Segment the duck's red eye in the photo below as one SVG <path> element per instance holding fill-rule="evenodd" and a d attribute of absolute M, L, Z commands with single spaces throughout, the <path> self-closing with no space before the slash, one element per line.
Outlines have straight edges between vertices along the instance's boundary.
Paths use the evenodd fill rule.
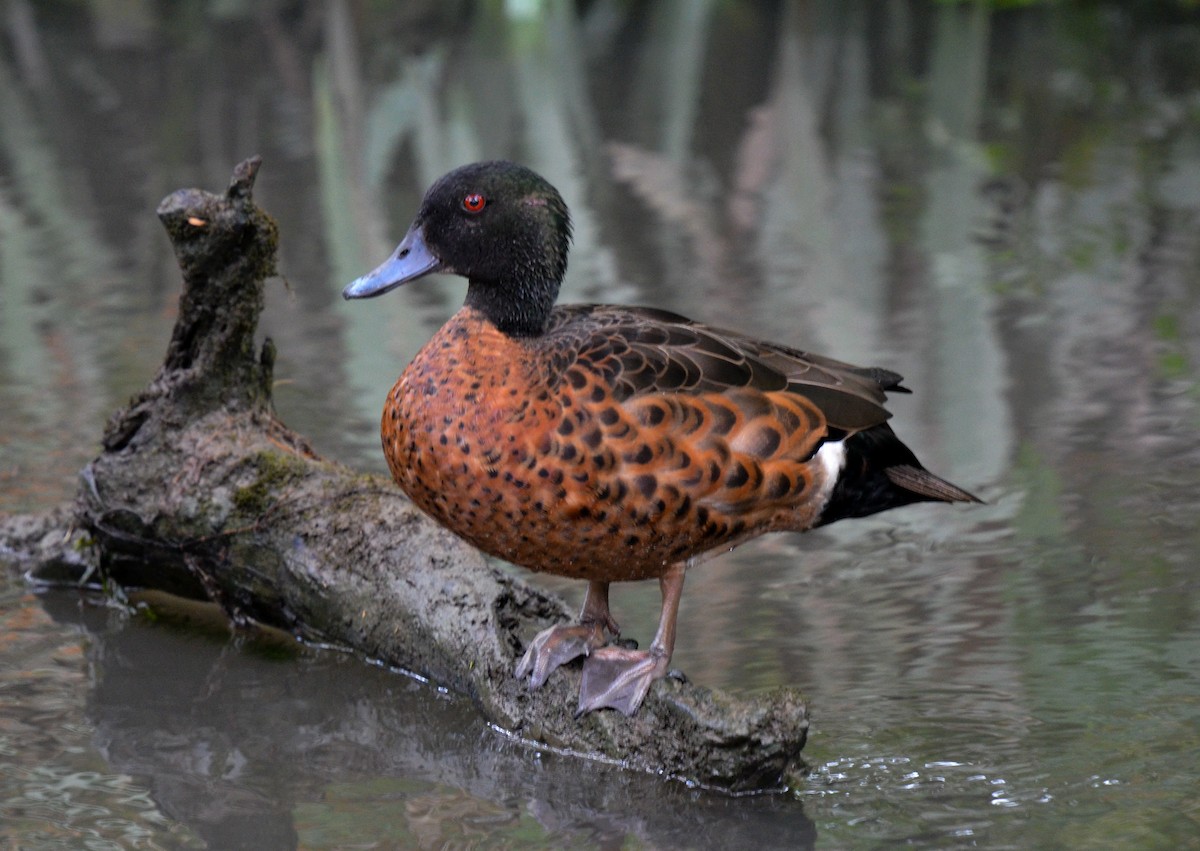
<path fill-rule="evenodd" d="M 477 213 L 483 210 L 486 204 L 486 199 L 481 194 L 475 193 L 467 194 L 463 199 L 462 204 L 463 209 L 472 213 Z"/>

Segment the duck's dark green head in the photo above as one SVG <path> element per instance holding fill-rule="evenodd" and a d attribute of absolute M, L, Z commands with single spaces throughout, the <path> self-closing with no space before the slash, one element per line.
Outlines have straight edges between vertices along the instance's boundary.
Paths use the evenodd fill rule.
<path fill-rule="evenodd" d="M 430 187 L 408 232 L 392 256 L 379 267 L 349 284 L 342 293 L 346 299 L 373 297 L 408 282 L 435 272 L 458 274 L 470 280 L 466 304 L 477 309 L 507 334 L 530 337 L 542 333 L 566 269 L 571 226 L 566 206 L 556 189 L 532 170 L 504 160 L 465 165 L 443 176 Z"/>

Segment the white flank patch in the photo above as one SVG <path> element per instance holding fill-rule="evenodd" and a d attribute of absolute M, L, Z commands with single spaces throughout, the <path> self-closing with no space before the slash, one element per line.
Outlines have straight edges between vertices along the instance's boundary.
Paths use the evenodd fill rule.
<path fill-rule="evenodd" d="M 845 464 L 846 454 L 842 441 L 825 442 L 816 453 L 816 458 L 825 474 L 825 478 L 821 492 L 823 501 L 828 499 Z"/>

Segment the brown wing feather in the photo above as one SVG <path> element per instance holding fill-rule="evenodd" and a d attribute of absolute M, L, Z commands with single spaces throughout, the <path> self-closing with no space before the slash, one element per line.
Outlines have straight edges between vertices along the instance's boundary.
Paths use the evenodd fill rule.
<path fill-rule="evenodd" d="M 766 393 L 784 392 L 801 396 L 813 403 L 826 420 L 832 438 L 837 439 L 884 422 L 892 416 L 884 406 L 887 391 L 907 392 L 899 385 L 900 375 L 880 368 L 863 368 L 782 345 L 756 340 L 734 331 L 704 325 L 666 311 L 651 308 L 604 305 L 575 305 L 556 308 L 547 342 L 556 349 L 564 362 L 580 361 L 613 375 L 616 400 L 661 393 L 718 394 L 737 388 L 750 388 Z"/>

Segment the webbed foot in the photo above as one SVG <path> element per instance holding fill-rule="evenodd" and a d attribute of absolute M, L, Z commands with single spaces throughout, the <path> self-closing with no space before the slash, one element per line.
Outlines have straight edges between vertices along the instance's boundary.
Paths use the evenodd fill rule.
<path fill-rule="evenodd" d="M 595 650 L 584 663 L 577 717 L 600 708 L 613 708 L 631 717 L 642 703 L 652 682 L 666 675 L 669 657 L 654 650 L 632 650 L 611 646 Z"/>
<path fill-rule="evenodd" d="M 542 687 L 551 672 L 579 656 L 585 656 L 604 643 L 603 628 L 598 624 L 581 624 L 576 626 L 557 625 L 542 631 L 533 639 L 516 668 L 515 675 L 519 680 L 529 677 L 530 690 Z"/>

